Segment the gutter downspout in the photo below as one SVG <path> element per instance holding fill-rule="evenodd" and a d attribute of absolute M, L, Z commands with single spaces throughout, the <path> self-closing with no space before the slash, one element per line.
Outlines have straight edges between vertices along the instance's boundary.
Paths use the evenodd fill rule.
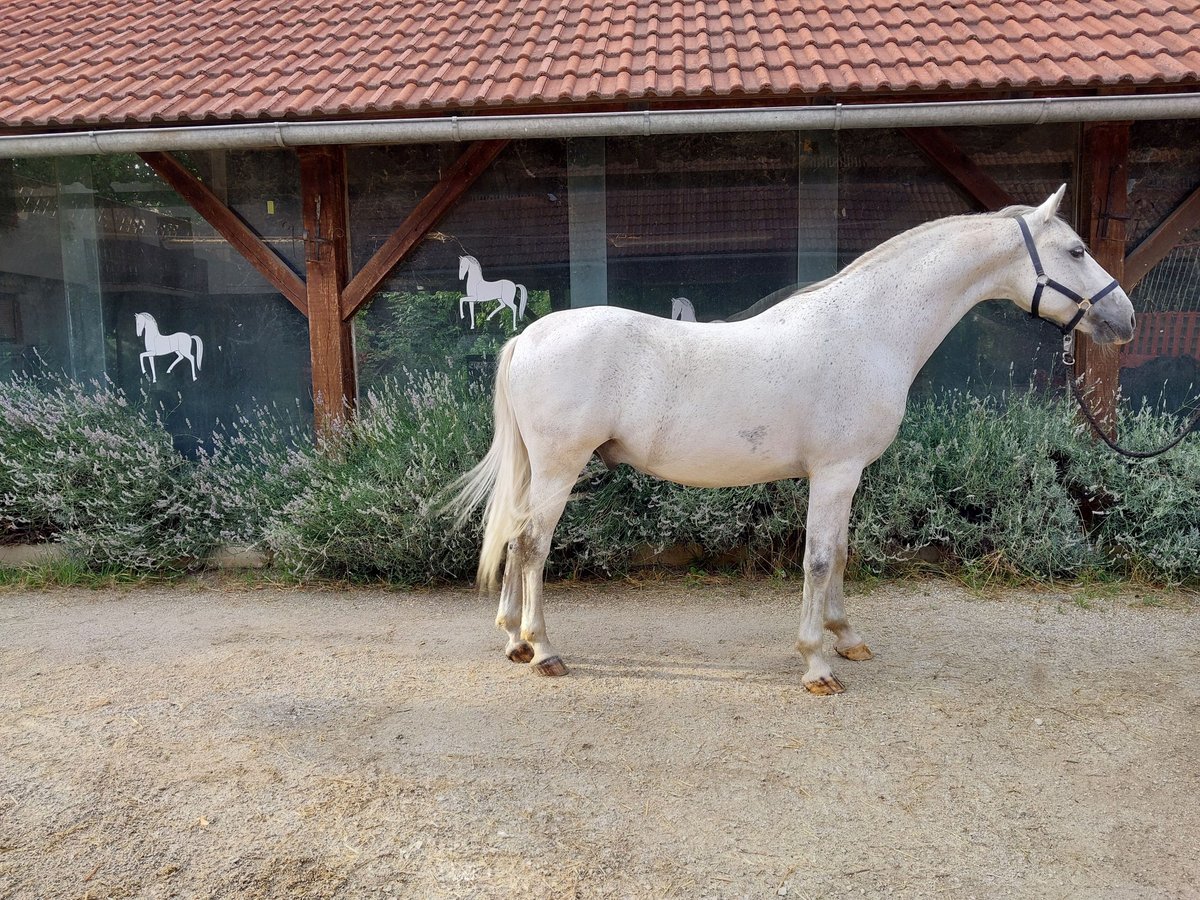
<path fill-rule="evenodd" d="M 532 139 L 735 132 L 923 127 L 1200 118 L 1200 93 L 994 100 L 773 107 L 697 110 L 645 110 L 624 112 L 492 115 L 459 115 L 398 119 L 260 123 L 79 131 L 0 136 L 0 158 L 332 145 L 456 142 L 502 139 Z"/>

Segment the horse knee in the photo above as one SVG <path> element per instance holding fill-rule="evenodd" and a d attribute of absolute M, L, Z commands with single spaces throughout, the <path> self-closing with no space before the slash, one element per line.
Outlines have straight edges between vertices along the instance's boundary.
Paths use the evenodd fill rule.
<path fill-rule="evenodd" d="M 806 577 L 810 578 L 816 581 L 823 582 L 829 579 L 833 573 L 836 560 L 836 554 L 823 548 L 806 552 L 803 565 Z"/>

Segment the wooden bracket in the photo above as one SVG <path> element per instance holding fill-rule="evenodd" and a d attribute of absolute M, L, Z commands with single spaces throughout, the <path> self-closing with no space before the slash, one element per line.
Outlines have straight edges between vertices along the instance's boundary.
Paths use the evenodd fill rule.
<path fill-rule="evenodd" d="M 165 152 L 145 152 L 138 155 L 286 298 L 303 314 L 308 315 L 304 282 L 293 272 L 279 255 L 262 241 L 252 229 L 174 157 Z"/>
<path fill-rule="evenodd" d="M 1200 186 L 1198 186 L 1125 258 L 1126 289 L 1130 291 L 1160 262 L 1175 248 L 1182 237 L 1200 224 Z"/>
<path fill-rule="evenodd" d="M 448 213 L 507 145 L 508 140 L 492 140 L 472 143 L 447 170 L 444 175 L 350 282 L 343 295 L 342 318 L 349 321 L 369 299 L 391 270 L 417 246 L 444 215 Z"/>
<path fill-rule="evenodd" d="M 967 156 L 942 128 L 902 128 L 903 133 L 937 167 L 958 187 L 960 191 L 982 211 L 995 211 L 1015 203 L 1013 197 Z"/>

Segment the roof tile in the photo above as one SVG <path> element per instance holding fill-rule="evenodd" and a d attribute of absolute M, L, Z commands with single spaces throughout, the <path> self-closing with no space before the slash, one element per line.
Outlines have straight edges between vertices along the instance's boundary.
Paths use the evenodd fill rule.
<path fill-rule="evenodd" d="M 666 98 L 679 95 L 739 97 L 979 88 L 1191 84 L 1200 82 L 1200 0 L 1059 0 L 1054 4 L 1016 0 L 546 0 L 492 0 L 488 5 L 459 0 L 193 0 L 165 7 L 151 0 L 8 0 L 0 6 L 0 125 L 14 127 L 165 122 L 481 109 L 589 100 Z"/>

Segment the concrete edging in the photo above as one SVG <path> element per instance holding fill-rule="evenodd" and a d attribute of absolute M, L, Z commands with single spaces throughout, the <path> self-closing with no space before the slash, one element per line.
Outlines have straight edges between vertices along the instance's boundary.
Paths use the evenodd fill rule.
<path fill-rule="evenodd" d="M 68 557 L 65 547 L 61 544 L 50 542 L 33 544 L 12 544 L 0 545 L 0 568 L 23 568 L 64 562 Z M 271 554 L 249 547 L 227 546 L 219 549 L 207 558 L 206 565 L 218 569 L 261 569 L 267 567 L 271 560 Z"/>

